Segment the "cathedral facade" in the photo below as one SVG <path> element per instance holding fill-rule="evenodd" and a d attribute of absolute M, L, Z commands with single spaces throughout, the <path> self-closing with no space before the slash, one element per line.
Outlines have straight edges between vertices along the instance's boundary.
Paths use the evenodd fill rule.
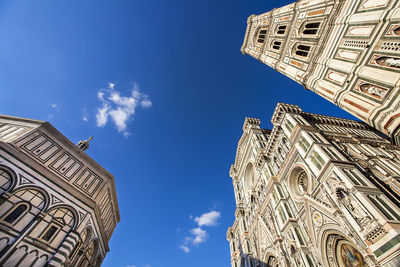
<path fill-rule="evenodd" d="M 352 114 L 392 138 L 395 143 L 400 143 L 400 28 L 400 0 L 299 0 L 294 3 L 260 15 L 253 15 L 248 18 L 244 42 L 241 49 L 242 53 L 253 57 L 278 71 Z"/>
<path fill-rule="evenodd" d="M 26 266 L 68 266 L 99 267 L 109 249 L 108 242 L 116 226 L 120 219 L 114 179 L 112 175 L 84 152 L 89 146 L 89 141 L 82 141 L 76 146 L 47 122 L 4 116 L 0 116 L 0 265 L 5 267 Z"/>
<path fill-rule="evenodd" d="M 232 267 L 305 266 L 309 267 L 386 266 L 400 266 L 400 148 L 392 144 L 382 133 L 362 122 L 303 112 L 298 106 L 278 103 L 272 118 L 273 130 L 260 129 L 260 120 L 253 118 L 246 118 L 243 127 L 243 134 L 238 143 L 235 161 L 230 169 L 236 202 L 235 221 L 227 231 L 227 238 L 230 244 Z"/>

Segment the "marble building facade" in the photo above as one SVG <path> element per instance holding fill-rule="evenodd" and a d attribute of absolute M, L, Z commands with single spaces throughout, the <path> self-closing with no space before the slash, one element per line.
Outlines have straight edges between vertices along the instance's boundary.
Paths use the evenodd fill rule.
<path fill-rule="evenodd" d="M 241 49 L 242 53 L 253 57 L 335 104 L 392 138 L 395 143 L 400 143 L 400 38 L 400 0 L 300 0 L 286 6 L 258 15 L 251 15 L 247 21 L 247 27 L 243 44 Z"/>
<path fill-rule="evenodd" d="M 279 103 L 276 107 L 272 118 L 273 130 L 260 129 L 260 120 L 253 118 L 245 118 L 243 132 L 238 144 L 235 160 L 230 170 L 236 202 L 235 221 L 227 231 L 227 236 L 230 246 L 232 267 L 303 266 L 311 267 L 322 266 L 400 266 L 400 148 L 392 144 L 387 137 L 366 123 L 304 112 L 299 106 Z"/>
<path fill-rule="evenodd" d="M 108 242 L 120 218 L 114 179 L 112 175 L 84 152 L 88 147 L 88 141 L 81 141 L 78 146 L 74 144 L 47 122 L 6 116 L 0 116 L 0 266 L 8 267 L 21 266 L 69 266 L 96 267 L 100 266 L 109 249 Z"/>

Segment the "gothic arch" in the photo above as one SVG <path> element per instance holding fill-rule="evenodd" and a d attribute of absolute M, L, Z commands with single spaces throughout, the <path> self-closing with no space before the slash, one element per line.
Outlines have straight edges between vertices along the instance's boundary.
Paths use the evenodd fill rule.
<path fill-rule="evenodd" d="M 254 165 L 252 162 L 249 162 L 246 167 L 244 171 L 243 178 L 244 182 L 245 190 L 247 194 L 251 193 L 253 185 L 255 184 L 255 177 L 256 175 Z"/>
<path fill-rule="evenodd" d="M 266 249 L 263 256 L 263 262 L 266 263 L 269 257 L 272 256 L 277 257 L 275 256 L 279 254 L 277 252 L 274 248 L 270 247 Z"/>
<path fill-rule="evenodd" d="M 279 264 L 278 257 L 275 255 L 279 255 L 277 253 L 267 252 L 264 258 L 262 267 L 275 267 L 279 266 Z"/>
<path fill-rule="evenodd" d="M 316 243 L 320 245 L 321 256 L 324 266 L 338 267 L 345 266 L 344 262 L 349 261 L 353 264 L 358 264 L 350 266 L 357 266 L 361 267 L 364 266 L 364 257 L 363 253 L 357 245 L 353 242 L 351 238 L 344 233 L 343 230 L 336 226 L 330 224 L 331 228 L 329 230 L 326 228 L 330 226 L 322 227 L 326 229 L 323 231 L 321 227 L 321 243 Z"/>

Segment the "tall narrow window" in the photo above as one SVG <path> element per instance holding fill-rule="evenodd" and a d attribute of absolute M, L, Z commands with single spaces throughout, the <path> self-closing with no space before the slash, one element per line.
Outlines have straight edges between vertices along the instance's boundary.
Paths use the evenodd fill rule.
<path fill-rule="evenodd" d="M 306 45 L 298 45 L 296 49 L 295 54 L 300 56 L 307 57 L 311 48 L 310 46 Z"/>
<path fill-rule="evenodd" d="M 54 235 L 56 233 L 59 228 L 53 225 L 51 225 L 47 230 L 43 236 L 42 235 L 42 239 L 48 242 Z"/>
<path fill-rule="evenodd" d="M 21 204 L 17 206 L 13 209 L 13 211 L 8 214 L 4 219 L 4 221 L 10 224 L 13 224 L 28 208 L 29 207 L 25 204 Z"/>
<path fill-rule="evenodd" d="M 320 26 L 320 22 L 312 22 L 314 23 L 309 23 L 305 24 L 304 28 L 303 29 L 303 34 L 306 35 L 316 35 Z"/>
<path fill-rule="evenodd" d="M 387 211 L 387 210 L 383 208 L 381 204 L 377 202 L 375 198 L 369 195 L 367 195 L 367 196 L 371 202 L 373 202 L 374 205 L 386 216 L 389 220 L 393 220 L 394 219 L 392 215 L 388 212 Z"/>
<path fill-rule="evenodd" d="M 285 34 L 287 26 L 285 25 L 280 25 L 279 27 L 278 25 L 277 32 L 275 32 L 279 35 L 281 35 Z"/>
<path fill-rule="evenodd" d="M 297 236 L 301 245 L 304 245 L 305 243 L 301 234 L 297 228 L 296 226 L 295 229 L 294 227 Z"/>
<path fill-rule="evenodd" d="M 400 215 L 398 215 L 396 211 L 393 210 L 393 209 L 387 202 L 380 198 L 380 196 L 376 196 L 376 199 L 391 213 L 396 219 L 396 220 L 400 221 Z"/>
<path fill-rule="evenodd" d="M 280 50 L 281 42 L 279 41 L 274 41 L 272 47 L 272 48 L 276 50 Z"/>
<path fill-rule="evenodd" d="M 260 30 L 258 34 L 257 41 L 257 42 L 261 44 L 264 43 L 266 37 L 267 31 L 268 30 L 262 29 L 264 30 Z"/>

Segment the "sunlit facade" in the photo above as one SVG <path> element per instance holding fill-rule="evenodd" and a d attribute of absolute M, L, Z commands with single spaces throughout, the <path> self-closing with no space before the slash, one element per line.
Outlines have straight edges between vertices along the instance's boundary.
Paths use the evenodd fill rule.
<path fill-rule="evenodd" d="M 227 232 L 227 238 L 230 244 L 232 267 L 301 266 L 313 267 L 318 266 L 400 266 L 400 148 L 392 144 L 382 133 L 362 122 L 303 112 L 298 106 L 278 103 L 272 118 L 273 130 L 260 129 L 260 120 L 253 118 L 246 118 L 243 127 L 243 134 L 239 141 L 234 164 L 230 168 L 236 202 L 235 221 Z"/>
<path fill-rule="evenodd" d="M 82 141 L 76 146 L 47 122 L 4 116 L 0 116 L 0 266 L 9 267 L 24 266 L 67 266 L 96 267 L 100 266 L 109 249 L 108 242 L 120 218 L 114 181 L 114 177 L 84 152 L 89 146 L 89 141 Z"/>
<path fill-rule="evenodd" d="M 267 65 L 342 108 L 392 138 L 395 143 L 400 144 L 400 41 L 400 0 L 300 0 L 289 5 L 258 15 L 253 15 L 248 18 L 246 31 L 243 45 L 241 49 L 242 53 L 252 56 Z"/>

